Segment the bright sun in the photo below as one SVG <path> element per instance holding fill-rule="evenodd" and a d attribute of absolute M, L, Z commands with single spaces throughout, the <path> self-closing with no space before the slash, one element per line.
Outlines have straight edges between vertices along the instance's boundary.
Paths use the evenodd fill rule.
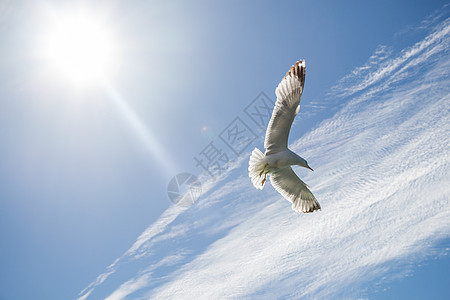
<path fill-rule="evenodd" d="M 42 35 L 42 45 L 41 54 L 48 66 L 73 84 L 78 85 L 82 85 L 91 84 L 100 80 L 109 75 L 113 66 L 117 50 L 111 33 L 106 26 L 93 17 L 86 14 L 78 13 L 61 16 L 61 15 L 54 19 Z"/>

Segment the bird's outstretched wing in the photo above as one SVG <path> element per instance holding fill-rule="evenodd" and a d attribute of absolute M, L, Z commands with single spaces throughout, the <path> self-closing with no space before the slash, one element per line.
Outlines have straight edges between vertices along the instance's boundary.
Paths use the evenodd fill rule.
<path fill-rule="evenodd" d="M 270 174 L 270 179 L 273 186 L 280 194 L 292 203 L 292 209 L 296 211 L 301 211 L 305 213 L 312 212 L 321 209 L 320 205 L 308 187 L 294 172 L 291 167 L 287 167 L 289 168 L 280 169 Z"/>
<path fill-rule="evenodd" d="M 273 154 L 284 150 L 287 148 L 287 144 L 289 132 L 294 119 L 299 110 L 299 104 L 303 89 L 305 78 L 305 60 L 296 62 L 296 64 L 290 68 L 286 75 L 279 84 L 276 90 L 277 99 L 266 133 L 265 141 L 266 155 Z"/>

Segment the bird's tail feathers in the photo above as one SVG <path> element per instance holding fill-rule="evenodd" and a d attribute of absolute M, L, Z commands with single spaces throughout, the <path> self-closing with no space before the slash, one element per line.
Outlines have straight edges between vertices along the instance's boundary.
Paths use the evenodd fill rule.
<path fill-rule="evenodd" d="M 264 169 L 266 166 L 265 159 L 265 155 L 257 148 L 255 148 L 252 153 L 250 157 L 248 170 L 249 172 L 249 176 L 251 179 L 254 186 L 258 189 L 263 189 L 265 182 L 264 178 L 266 177 L 264 173 Z"/>

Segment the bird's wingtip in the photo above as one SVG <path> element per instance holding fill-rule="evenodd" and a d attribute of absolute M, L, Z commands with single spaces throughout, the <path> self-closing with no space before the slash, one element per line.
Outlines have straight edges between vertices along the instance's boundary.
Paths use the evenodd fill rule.
<path fill-rule="evenodd" d="M 303 81 L 305 74 L 305 59 L 302 59 L 298 61 L 293 65 L 292 65 L 288 72 L 287 72 L 285 77 L 291 76 L 292 77 L 296 77 Z"/>

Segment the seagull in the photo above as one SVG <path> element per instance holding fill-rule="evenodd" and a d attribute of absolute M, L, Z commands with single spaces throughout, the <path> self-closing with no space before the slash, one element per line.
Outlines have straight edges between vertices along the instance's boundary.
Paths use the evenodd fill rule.
<path fill-rule="evenodd" d="M 308 213 L 321 209 L 320 205 L 308 187 L 294 172 L 291 166 L 296 165 L 313 170 L 308 164 L 306 160 L 287 148 L 288 136 L 294 119 L 300 108 L 299 104 L 303 90 L 305 78 L 305 60 L 300 60 L 293 65 L 281 81 L 276 89 L 277 100 L 266 132 L 264 147 L 267 149 L 264 155 L 258 148 L 254 149 L 250 157 L 248 172 L 253 184 L 258 189 L 262 190 L 266 181 L 267 175 L 270 175 L 270 180 L 274 188 L 285 198 L 292 203 L 292 210 Z"/>

